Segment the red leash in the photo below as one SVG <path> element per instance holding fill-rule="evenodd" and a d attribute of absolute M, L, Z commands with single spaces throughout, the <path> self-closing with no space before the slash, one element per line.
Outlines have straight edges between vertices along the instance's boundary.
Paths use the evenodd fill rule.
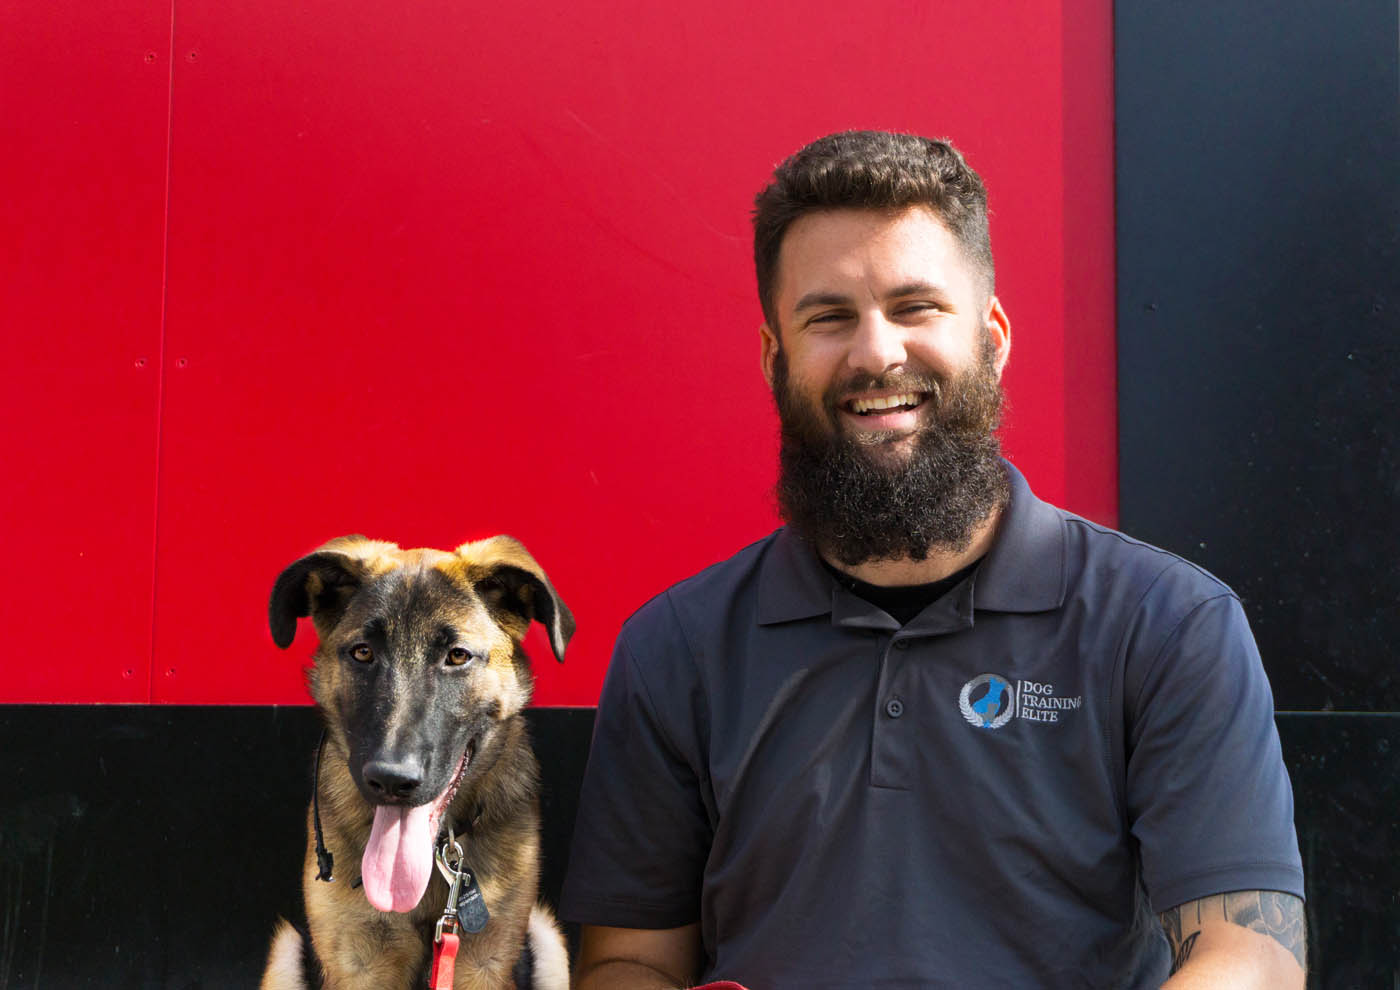
<path fill-rule="evenodd" d="M 455 971 L 455 960 L 459 945 L 459 935 L 443 930 L 435 940 L 432 967 L 429 979 L 429 990 L 452 990 Z"/>
<path fill-rule="evenodd" d="M 435 853 L 435 862 L 450 886 L 443 914 L 436 923 L 431 971 L 429 975 L 429 990 L 453 990 L 455 963 L 460 944 L 459 929 L 465 924 L 468 931 L 474 933 L 483 929 L 489 917 L 475 878 L 462 868 L 463 850 L 449 827 L 447 838 Z M 467 894 L 472 896 L 464 906 L 462 885 L 465 878 L 469 883 Z M 449 847 L 455 855 L 455 863 L 448 860 Z M 460 912 L 464 909 L 468 911 L 465 917 Z"/>

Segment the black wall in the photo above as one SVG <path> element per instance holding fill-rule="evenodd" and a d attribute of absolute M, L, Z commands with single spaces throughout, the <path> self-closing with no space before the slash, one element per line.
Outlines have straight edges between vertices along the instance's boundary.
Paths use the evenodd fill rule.
<path fill-rule="evenodd" d="M 1294 782 L 1298 825 L 1310 892 L 1312 987 L 1400 987 L 1400 672 L 1392 645 L 1400 639 L 1400 52 L 1400 17 L 1395 0 L 1280 0 L 1268 3 L 1175 0 L 1116 4 L 1116 71 L 1121 524 L 1126 531 L 1196 560 L 1231 584 L 1243 597 L 1275 690 L 1280 727 Z"/>
<path fill-rule="evenodd" d="M 0 706 L 0 989 L 230 990 L 257 986 L 275 916 L 297 914 L 312 753 L 320 730 L 317 713 L 307 708 L 227 708 Z M 1395 814 L 1400 798 L 1394 773 L 1381 781 L 1363 768 L 1390 758 L 1395 720 L 1278 716 L 1289 768 L 1298 795 L 1299 829 L 1313 898 L 1315 986 L 1389 988 L 1396 967 Z M 536 709 L 528 714 L 543 773 L 543 898 L 557 902 L 593 718 L 590 709 Z"/>

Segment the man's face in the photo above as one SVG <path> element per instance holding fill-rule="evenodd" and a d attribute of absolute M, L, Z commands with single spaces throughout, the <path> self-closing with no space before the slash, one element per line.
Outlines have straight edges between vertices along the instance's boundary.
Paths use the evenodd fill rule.
<path fill-rule="evenodd" d="M 986 295 L 946 227 L 923 208 L 894 215 L 849 209 L 804 217 L 790 227 L 780 255 L 775 304 L 782 328 L 763 328 L 763 369 L 775 396 L 783 429 L 778 497 L 785 519 L 831 558 L 849 566 L 880 559 L 923 559 L 935 548 L 962 551 L 987 515 L 1004 502 L 1007 489 L 994 431 L 1001 409 L 1000 375 L 1009 350 L 1009 326 L 998 302 Z"/>
<path fill-rule="evenodd" d="M 788 400 L 807 406 L 809 416 L 866 448 L 871 457 L 882 462 L 908 460 L 919 432 L 931 426 L 938 417 L 938 392 L 948 384 L 987 368 L 999 380 L 1011 347 L 1009 324 L 999 302 L 984 291 L 981 278 L 947 228 L 927 208 L 915 207 L 899 213 L 846 209 L 810 214 L 796 220 L 785 233 L 778 261 L 774 307 L 780 326 L 762 328 L 763 372 L 771 388 L 780 352 L 786 361 Z"/>

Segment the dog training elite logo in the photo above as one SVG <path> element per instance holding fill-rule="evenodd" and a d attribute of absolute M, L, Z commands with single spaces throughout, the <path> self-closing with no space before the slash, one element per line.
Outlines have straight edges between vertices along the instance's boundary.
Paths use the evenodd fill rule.
<path fill-rule="evenodd" d="M 1001 727 L 1014 717 L 1016 709 L 1016 699 L 1013 686 L 1008 679 L 998 674 L 984 673 L 967 682 L 960 692 L 959 703 L 964 718 L 971 724 L 979 728 L 994 729 Z"/>
<path fill-rule="evenodd" d="M 1062 715 L 1078 710 L 1082 704 L 1082 696 L 1059 696 L 1053 684 L 1026 680 L 1015 681 L 997 673 L 984 673 L 967 682 L 960 691 L 959 704 L 964 719 L 976 728 L 998 729 L 1014 718 L 1040 722 L 1059 722 Z"/>

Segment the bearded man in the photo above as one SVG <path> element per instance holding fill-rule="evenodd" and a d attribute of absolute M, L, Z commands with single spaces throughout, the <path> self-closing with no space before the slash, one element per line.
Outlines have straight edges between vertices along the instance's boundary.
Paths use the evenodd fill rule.
<path fill-rule="evenodd" d="M 884 987 L 1303 987 L 1302 874 L 1269 688 L 1237 596 L 1192 564 L 1039 501 L 999 451 L 1000 378 L 1011 348 L 1010 322 L 995 294 L 983 183 L 949 144 L 906 135 L 851 131 L 823 138 L 785 160 L 755 202 L 755 258 L 762 311 L 762 367 L 783 424 L 778 496 L 786 527 L 653 599 L 623 626 L 603 690 L 560 914 L 583 924 L 577 987 L 638 990 L 727 978 L 759 990 Z"/>

